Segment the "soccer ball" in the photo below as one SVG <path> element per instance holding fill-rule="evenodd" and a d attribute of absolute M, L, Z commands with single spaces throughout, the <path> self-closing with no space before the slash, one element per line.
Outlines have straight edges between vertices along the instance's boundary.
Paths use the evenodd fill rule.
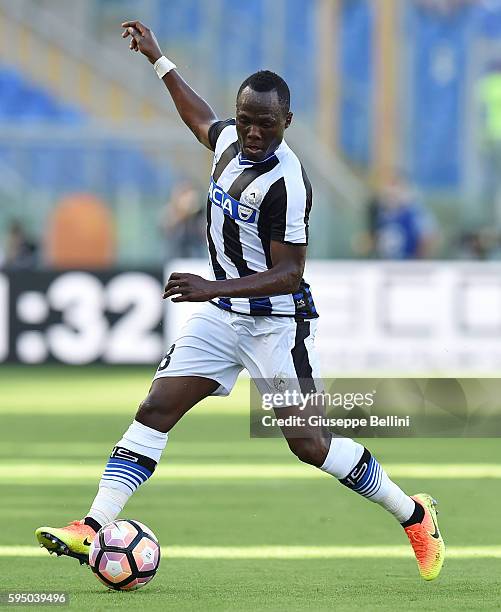
<path fill-rule="evenodd" d="M 160 560 L 160 548 L 157 538 L 150 529 L 138 521 L 132 520 L 118 520 L 104 526 L 99 530 L 90 546 L 89 559 L 89 564 L 96 577 L 110 589 L 119 590 L 132 590 L 137 589 L 149 582 L 157 572 Z"/>

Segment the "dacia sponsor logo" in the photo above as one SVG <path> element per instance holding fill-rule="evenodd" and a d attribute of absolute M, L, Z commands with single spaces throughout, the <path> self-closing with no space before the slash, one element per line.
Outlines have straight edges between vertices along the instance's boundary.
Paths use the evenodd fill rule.
<path fill-rule="evenodd" d="M 230 196 L 216 184 L 212 178 L 211 180 L 208 195 L 211 202 L 222 209 L 225 215 L 237 220 L 247 223 L 254 223 L 257 215 L 257 210 L 243 204 Z"/>

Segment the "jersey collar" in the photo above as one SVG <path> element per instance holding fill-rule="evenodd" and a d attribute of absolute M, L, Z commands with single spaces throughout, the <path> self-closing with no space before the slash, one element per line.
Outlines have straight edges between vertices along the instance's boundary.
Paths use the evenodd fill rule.
<path fill-rule="evenodd" d="M 240 152 L 238 155 L 238 162 L 240 166 L 250 167 L 251 166 L 262 164 L 268 161 L 275 156 L 275 152 L 270 155 L 264 159 L 260 161 L 253 161 L 246 158 Z"/>
<path fill-rule="evenodd" d="M 238 162 L 240 166 L 246 167 L 250 167 L 256 165 L 264 164 L 274 157 L 275 157 L 278 152 L 283 148 L 285 142 L 283 139 L 282 141 L 275 151 L 264 159 L 258 162 L 250 160 L 244 157 L 240 151 L 238 157 Z"/>

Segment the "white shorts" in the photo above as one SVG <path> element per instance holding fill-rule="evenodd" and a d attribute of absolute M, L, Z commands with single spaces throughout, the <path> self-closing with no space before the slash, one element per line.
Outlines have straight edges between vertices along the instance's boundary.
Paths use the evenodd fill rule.
<path fill-rule="evenodd" d="M 320 391 L 321 385 L 319 361 L 314 346 L 314 341 L 318 319 L 295 321 L 294 317 L 260 316 L 256 317 L 225 311 L 207 302 L 201 309 L 188 320 L 182 329 L 179 337 L 169 350 L 159 366 L 154 378 L 188 376 L 196 376 L 211 379 L 220 384 L 214 395 L 225 396 L 230 393 L 240 372 L 246 368 L 261 394 L 282 392 L 285 387 L 301 393 L 309 393 Z"/>

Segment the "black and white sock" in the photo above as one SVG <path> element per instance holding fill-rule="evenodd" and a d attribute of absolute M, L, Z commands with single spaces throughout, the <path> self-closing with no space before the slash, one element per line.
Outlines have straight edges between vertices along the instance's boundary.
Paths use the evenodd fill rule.
<path fill-rule="evenodd" d="M 151 477 L 167 443 L 168 434 L 157 431 L 134 420 L 122 438 L 113 449 L 101 479 L 98 492 L 85 519 L 86 523 L 95 528 L 113 521 L 122 510 L 128 500 L 138 487 Z"/>
<path fill-rule="evenodd" d="M 338 478 L 341 483 L 359 494 L 380 505 L 393 515 L 401 523 L 405 523 L 413 516 L 418 505 L 391 480 L 377 461 L 366 448 L 350 439 L 332 437 L 329 451 L 324 463 L 320 469 Z"/>

